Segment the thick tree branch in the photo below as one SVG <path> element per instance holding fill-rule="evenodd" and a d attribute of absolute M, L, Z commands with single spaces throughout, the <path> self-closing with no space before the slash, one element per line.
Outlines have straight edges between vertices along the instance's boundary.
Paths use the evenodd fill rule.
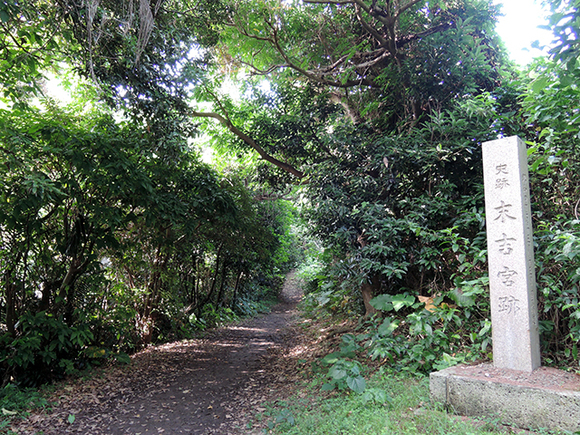
<path fill-rule="evenodd" d="M 356 65 L 357 68 L 365 68 L 370 67 L 375 65 L 381 61 L 391 57 L 391 53 L 386 49 L 384 49 L 382 53 L 383 54 L 381 54 L 366 62 L 361 63 Z"/>
<path fill-rule="evenodd" d="M 354 0 L 354 3 L 364 10 L 366 13 L 370 15 L 371 13 L 371 8 L 366 4 L 364 0 Z"/>
<path fill-rule="evenodd" d="M 378 41 L 380 45 L 384 47 L 388 47 L 388 42 L 376 29 L 366 22 L 362 16 L 360 7 L 356 7 L 355 9 L 358 20 L 363 27 Z"/>
<path fill-rule="evenodd" d="M 365 79 L 353 80 L 348 80 L 344 82 L 326 79 L 317 75 L 312 71 L 306 70 L 293 63 L 292 61 L 280 44 L 277 29 L 269 22 L 267 22 L 272 31 L 272 37 L 273 45 L 287 63 L 288 67 L 298 72 L 308 78 L 321 84 L 342 88 L 346 88 L 363 84 L 369 86 L 373 86 L 375 84 Z"/>
<path fill-rule="evenodd" d="M 413 41 L 430 35 L 435 33 L 444 31 L 451 28 L 455 27 L 455 23 L 451 22 L 446 22 L 448 23 L 443 23 L 419 33 L 407 35 L 397 40 L 398 47 L 401 47 Z"/>
<path fill-rule="evenodd" d="M 302 60 L 298 62 L 287 52 L 277 20 L 265 18 L 265 33 L 254 34 L 242 24 L 243 20 L 231 23 L 245 36 L 270 45 L 280 56 L 280 62 L 262 70 L 253 66 L 250 60 L 249 65 L 258 74 L 265 75 L 277 69 L 290 68 L 306 78 L 321 85 L 342 89 L 347 89 L 357 86 L 365 86 L 376 87 L 374 71 L 370 69 L 384 62 L 396 62 L 400 67 L 401 61 L 399 50 L 411 42 L 452 27 L 453 23 L 443 23 L 420 32 L 400 36 L 396 25 L 403 13 L 407 12 L 422 0 L 403 0 L 395 2 L 384 2 L 364 0 L 304 0 L 304 3 L 311 4 L 340 6 L 352 8 L 357 21 L 364 30 L 365 37 L 371 41 L 372 51 L 363 51 L 334 52 L 337 48 L 325 43 L 328 48 L 327 57 L 329 64 L 325 65 L 323 60 L 313 68 L 303 67 Z M 324 42 L 324 34 L 320 34 L 318 38 Z"/>
<path fill-rule="evenodd" d="M 250 68 L 252 71 L 250 71 L 250 75 L 258 75 L 265 76 L 269 74 L 278 69 L 284 68 L 288 68 L 288 65 L 284 64 L 279 64 L 273 65 L 264 70 L 262 70 L 258 68 L 254 65 L 250 63 L 244 61 L 240 61 L 241 64 L 246 66 Z"/>
<path fill-rule="evenodd" d="M 256 151 L 257 151 L 261 158 L 274 165 L 292 174 L 300 179 L 304 178 L 305 174 L 291 165 L 281 161 L 271 156 L 249 136 L 233 125 L 231 121 L 222 115 L 214 112 L 201 112 L 193 111 L 190 112 L 192 116 L 197 117 L 212 118 L 217 120 L 224 126 Z"/>

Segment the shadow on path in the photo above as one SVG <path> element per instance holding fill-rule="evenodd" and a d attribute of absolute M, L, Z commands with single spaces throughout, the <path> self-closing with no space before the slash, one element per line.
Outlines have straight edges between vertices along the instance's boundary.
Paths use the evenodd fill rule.
<path fill-rule="evenodd" d="M 244 322 L 210 331 L 203 339 L 189 340 L 149 348 L 135 355 L 132 364 L 125 368 L 106 369 L 100 378 L 84 381 L 73 387 L 65 387 L 65 394 L 50 415 L 33 415 L 18 427 L 20 433 L 104 435 L 139 434 L 219 434 L 224 435 L 244 433 L 245 419 L 263 401 L 269 381 L 267 356 L 274 351 L 292 345 L 293 334 L 289 330 L 296 313 L 295 309 L 301 295 L 294 272 L 287 276 L 281 297 L 282 302 L 273 308 L 271 313 Z M 69 425 L 67 419 L 70 414 L 76 415 L 74 423 Z"/>

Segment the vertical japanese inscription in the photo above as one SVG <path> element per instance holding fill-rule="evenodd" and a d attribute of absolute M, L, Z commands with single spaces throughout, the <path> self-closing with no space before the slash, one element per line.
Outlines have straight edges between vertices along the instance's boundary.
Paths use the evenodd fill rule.
<path fill-rule="evenodd" d="M 517 136 L 484 143 L 483 152 L 487 233 L 494 364 L 498 367 L 529 371 L 539 367 L 540 362 L 533 246 L 526 149 L 524 144 Z"/>
<path fill-rule="evenodd" d="M 499 221 L 500 225 L 513 220 L 517 220 L 517 218 L 511 214 L 512 204 L 507 204 L 502 199 L 501 191 L 498 196 L 499 198 L 499 205 L 494 208 L 496 214 L 495 221 Z M 494 189 L 497 191 L 511 186 L 514 182 L 509 179 L 510 172 L 506 163 L 500 163 L 495 166 L 496 175 L 503 177 L 496 179 Z M 500 238 L 495 241 L 499 251 L 503 256 L 511 255 L 514 250 L 517 246 L 517 238 L 507 236 L 504 231 Z M 511 295 L 498 297 L 500 309 L 498 311 L 507 315 L 515 316 L 519 309 L 517 306 L 518 299 Z M 505 264 L 502 269 L 497 274 L 502 284 L 507 287 L 511 287 L 516 283 L 518 272 L 509 268 Z"/>

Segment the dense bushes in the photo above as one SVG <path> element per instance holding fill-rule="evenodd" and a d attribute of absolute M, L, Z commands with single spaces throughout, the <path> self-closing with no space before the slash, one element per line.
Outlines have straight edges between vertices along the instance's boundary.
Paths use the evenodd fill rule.
<path fill-rule="evenodd" d="M 265 288 L 278 288 L 269 281 L 296 260 L 289 253 L 294 238 L 289 232 L 290 207 L 279 202 L 260 203 L 235 175 L 223 179 L 184 147 L 188 138 L 177 130 L 167 132 L 169 137 L 160 137 L 130 122 L 116 122 L 104 107 L 77 115 L 50 105 L 50 113 L 36 109 L 0 111 L 1 180 L 0 185 L 0 273 L 2 277 L 1 322 L 5 327 L 0 348 L 1 371 L 4 382 L 13 381 L 23 385 L 36 385 L 115 355 L 119 359 L 149 342 L 164 341 L 191 335 L 197 329 L 209 327 L 260 308 L 254 302 L 264 296 Z"/>
<path fill-rule="evenodd" d="M 31 91 L 43 63 L 17 64 L 18 80 L 4 67 L 0 68 L 12 109 L 0 109 L 0 257 L 2 325 L 6 325 L 0 351 L 4 379 L 31 384 L 41 380 L 25 374 L 30 366 L 46 380 L 111 355 L 122 355 L 148 343 L 181 337 L 241 314 L 254 313 L 286 267 L 302 256 L 289 229 L 295 216 L 287 202 L 272 200 L 293 191 L 284 186 L 301 183 L 301 206 L 311 246 L 323 245 L 315 275 L 309 284 L 307 302 L 312 309 L 355 317 L 365 313 L 366 331 L 354 341 L 394 366 L 425 372 L 459 361 L 486 357 L 490 344 L 481 158 L 481 142 L 517 133 L 528 142 L 544 362 L 564 364 L 579 360 L 576 344 L 580 331 L 578 304 L 580 229 L 578 77 L 573 35 L 578 15 L 574 2 L 553 2 L 571 10 L 552 19 L 562 44 L 554 49 L 554 61 L 539 61 L 520 77 L 505 58 L 493 30 L 497 9 L 487 0 L 476 1 L 419 3 L 375 13 L 375 1 L 363 15 L 350 5 L 303 5 L 287 8 L 274 1 L 233 3 L 222 10 L 220 2 L 207 2 L 207 17 L 173 16 L 161 8 L 148 42 L 111 26 L 114 21 L 94 21 L 95 32 L 110 28 L 116 44 L 92 45 L 83 16 L 71 14 L 61 23 L 57 13 L 47 25 L 30 11 L 7 24 L 13 34 L 42 35 L 56 23 L 68 29 L 62 40 L 75 41 L 68 59 L 104 87 L 104 95 L 85 94 L 69 112 L 45 101 L 42 109 L 31 109 L 21 97 Z M 239 167 L 221 175 L 200 160 L 191 143 L 201 126 L 215 143 L 235 153 Z M 251 62 L 260 76 L 272 72 L 270 86 L 249 79 L 241 102 L 220 93 L 221 75 Z M 115 3 L 104 2 L 95 17 L 122 16 Z M 278 167 L 274 172 L 244 155 L 250 149 Z M 0 37 L 19 60 L 26 52 L 8 36 Z M 50 37 L 50 56 L 38 58 L 47 64 L 58 51 L 58 40 Z M 5 17 L 21 16 L 12 2 L 1 10 Z M 191 116 L 220 122 L 220 127 L 192 123 Z M 193 98 L 201 106 L 213 106 L 211 113 L 191 110 Z M 103 96 L 121 114 L 94 103 Z M 26 43 L 39 54 L 40 44 L 34 36 Z M 387 15 L 393 32 L 381 36 Z M 226 31 L 219 32 L 220 19 L 232 20 Z M 274 189 L 272 197 L 251 190 Z M 201 43 L 216 49 L 203 51 Z"/>
<path fill-rule="evenodd" d="M 579 263 L 579 175 L 577 153 L 577 117 L 566 109 L 569 97 L 577 98 L 575 88 L 562 87 L 557 66 L 539 62 L 532 77 L 547 77 L 538 89 L 537 79 L 516 78 L 495 92 L 460 102 L 457 112 L 446 111 L 433 116 L 417 131 L 377 138 L 369 131 L 336 129 L 331 138 L 338 159 L 317 166 L 316 182 L 306 188 L 313 207 L 305 211 L 326 248 L 323 264 L 310 278 L 306 303 L 309 309 L 349 316 L 367 314 L 366 332 L 358 337 L 372 358 L 386 359 L 391 366 L 406 370 L 427 372 L 459 362 L 491 358 L 491 332 L 481 154 L 481 143 L 501 135 L 518 134 L 528 142 L 541 334 L 543 364 L 564 366 L 575 365 L 578 360 L 577 340 L 580 323 L 578 307 Z M 364 308 L 359 292 L 373 290 Z M 371 317 L 377 309 L 380 317 Z"/>

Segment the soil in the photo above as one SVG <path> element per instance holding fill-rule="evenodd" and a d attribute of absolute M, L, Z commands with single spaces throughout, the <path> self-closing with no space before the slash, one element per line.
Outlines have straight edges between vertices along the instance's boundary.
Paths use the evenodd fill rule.
<path fill-rule="evenodd" d="M 217 434 L 221 435 L 259 433 L 255 427 L 251 432 L 247 424 L 256 413 L 265 411 L 263 404 L 296 383 L 296 360 L 293 349 L 297 346 L 296 306 L 302 294 L 295 275 L 291 274 L 287 277 L 281 296 L 281 301 L 269 314 L 211 331 L 202 338 L 151 347 L 133 356 L 131 364 L 124 366 L 114 366 L 102 369 L 88 379 L 58 386 L 50 399 L 55 403 L 50 412 L 38 412 L 23 421 L 13 422 L 12 430 L 20 434 L 62 435 L 67 434 L 100 435 L 135 434 Z"/>

